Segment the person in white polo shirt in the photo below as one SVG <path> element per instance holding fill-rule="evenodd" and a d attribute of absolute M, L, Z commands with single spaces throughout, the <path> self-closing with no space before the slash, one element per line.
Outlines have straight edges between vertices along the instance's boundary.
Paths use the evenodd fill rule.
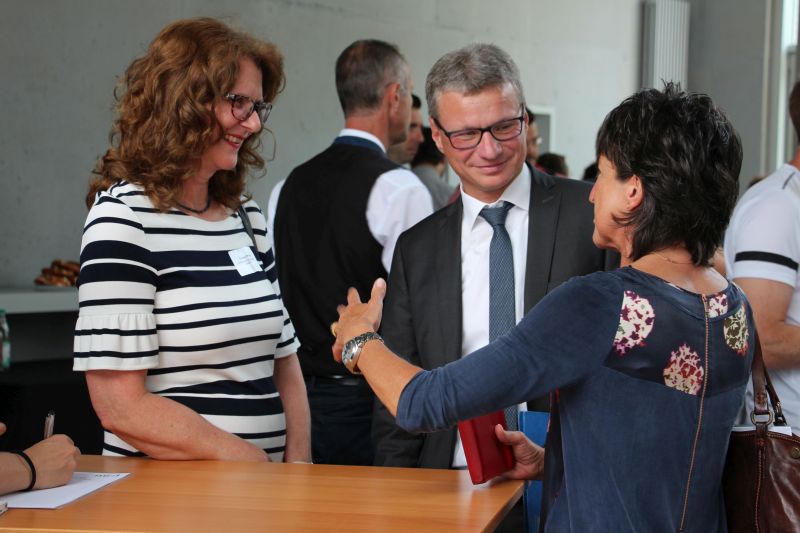
<path fill-rule="evenodd" d="M 751 304 L 763 349 L 763 355 L 785 415 L 795 434 L 800 434 L 800 279 L 797 274 L 800 261 L 800 146 L 792 159 L 767 177 L 748 189 L 738 203 L 725 236 L 724 249 L 728 276 L 744 290 Z M 792 89 L 789 101 L 790 116 L 796 132 L 800 135 L 800 81 Z M 749 389 L 747 405 L 752 405 L 752 390 Z"/>

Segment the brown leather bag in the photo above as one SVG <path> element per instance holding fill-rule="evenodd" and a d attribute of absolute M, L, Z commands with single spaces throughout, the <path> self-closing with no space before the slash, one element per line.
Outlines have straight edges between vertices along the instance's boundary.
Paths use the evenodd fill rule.
<path fill-rule="evenodd" d="M 754 408 L 750 415 L 755 427 L 754 431 L 732 432 L 723 477 L 723 485 L 729 533 L 795 533 L 800 532 L 800 437 L 768 431 L 768 425 L 774 421 L 776 426 L 787 426 L 780 402 L 764 366 L 760 343 L 756 332 L 755 339 L 755 351 L 752 367 L 752 378 L 754 394 Z M 767 406 L 768 397 L 772 411 Z"/>

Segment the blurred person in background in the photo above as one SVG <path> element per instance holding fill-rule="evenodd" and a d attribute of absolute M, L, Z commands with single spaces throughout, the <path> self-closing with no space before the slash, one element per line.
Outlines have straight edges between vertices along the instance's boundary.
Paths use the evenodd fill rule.
<path fill-rule="evenodd" d="M 419 147 L 417 153 L 411 163 L 411 169 L 428 189 L 432 197 L 434 210 L 438 210 L 446 205 L 455 191 L 456 187 L 447 183 L 445 173 L 447 166 L 444 156 L 439 150 L 434 142 L 430 128 L 423 127 L 423 141 Z"/>
<path fill-rule="evenodd" d="M 537 160 L 537 166 L 545 172 L 553 176 L 565 178 L 569 176 L 569 172 L 564 155 L 549 152 L 540 155 Z"/>
<path fill-rule="evenodd" d="M 528 124 L 526 134 L 526 161 L 532 166 L 536 166 L 539 155 L 540 146 L 542 142 L 542 138 L 540 137 L 538 125 L 536 123 L 536 117 L 534 112 L 527 107 L 525 107 L 525 112 L 527 116 Z"/>
<path fill-rule="evenodd" d="M 417 153 L 419 147 L 423 140 L 423 122 L 421 112 L 421 99 L 416 95 L 412 93 L 412 108 L 407 137 L 405 141 L 388 146 L 387 154 L 389 159 L 401 165 L 409 165 Z"/>

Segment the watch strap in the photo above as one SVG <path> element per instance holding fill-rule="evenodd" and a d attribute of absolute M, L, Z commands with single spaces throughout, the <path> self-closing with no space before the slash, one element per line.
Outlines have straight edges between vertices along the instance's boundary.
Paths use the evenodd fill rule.
<path fill-rule="evenodd" d="M 344 365 L 351 373 L 360 375 L 361 373 L 357 368 L 357 363 L 364 345 L 371 340 L 378 340 L 383 343 L 384 342 L 381 336 L 375 332 L 366 332 L 353 338 L 347 343 L 343 360 Z M 348 345 L 352 348 L 349 350 L 347 349 Z"/>

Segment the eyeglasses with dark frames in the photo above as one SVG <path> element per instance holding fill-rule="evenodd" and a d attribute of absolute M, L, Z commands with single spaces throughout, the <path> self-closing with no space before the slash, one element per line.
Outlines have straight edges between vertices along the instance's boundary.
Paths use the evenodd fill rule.
<path fill-rule="evenodd" d="M 247 96 L 229 93 L 223 97 L 231 103 L 231 111 L 233 116 L 238 120 L 242 122 L 246 121 L 255 110 L 261 122 L 262 126 L 266 123 L 270 114 L 272 107 L 272 103 L 263 101 L 255 101 L 251 98 Z"/>
<path fill-rule="evenodd" d="M 452 147 L 456 149 L 470 149 L 479 145 L 482 139 L 484 133 L 488 132 L 496 140 L 500 142 L 507 141 L 515 138 L 520 135 L 525 117 L 525 111 L 523 107 L 522 114 L 518 117 L 504 120 L 484 128 L 471 128 L 455 131 L 448 131 L 443 128 L 438 119 L 434 118 L 433 119 L 437 126 L 445 135 L 448 139 Z"/>

